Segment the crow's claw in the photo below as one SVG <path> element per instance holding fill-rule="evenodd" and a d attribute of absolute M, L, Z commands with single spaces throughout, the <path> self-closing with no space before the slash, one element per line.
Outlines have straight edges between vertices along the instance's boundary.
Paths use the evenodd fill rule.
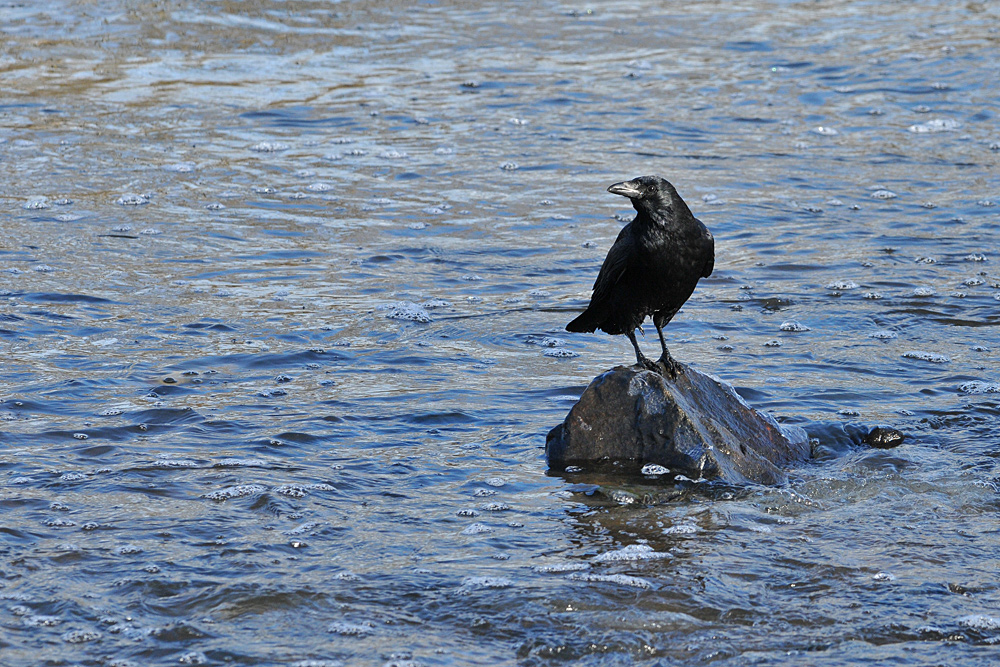
<path fill-rule="evenodd" d="M 638 363 L 642 366 L 647 370 L 655 372 L 659 374 L 664 374 L 664 368 L 659 362 L 655 362 L 644 356 L 642 356 Z"/>
<path fill-rule="evenodd" d="M 678 374 L 683 373 L 683 368 L 681 364 L 672 358 L 668 353 L 660 357 L 660 359 L 655 363 L 663 369 L 663 374 L 670 377 L 676 378 Z"/>

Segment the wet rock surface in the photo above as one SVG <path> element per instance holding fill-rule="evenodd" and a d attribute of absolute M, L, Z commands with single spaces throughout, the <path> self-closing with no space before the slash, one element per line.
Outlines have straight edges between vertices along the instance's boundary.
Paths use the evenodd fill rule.
<path fill-rule="evenodd" d="M 563 422 L 547 434 L 546 453 L 550 468 L 562 469 L 570 465 L 584 466 L 610 461 L 634 464 L 637 470 L 644 465 L 655 464 L 697 479 L 711 479 L 736 484 L 756 483 L 770 485 L 785 483 L 787 465 L 810 458 L 810 444 L 806 432 L 800 427 L 779 425 L 773 418 L 748 406 L 730 384 L 680 363 L 681 372 L 674 376 L 661 374 L 638 366 L 613 368 L 594 379 Z"/>

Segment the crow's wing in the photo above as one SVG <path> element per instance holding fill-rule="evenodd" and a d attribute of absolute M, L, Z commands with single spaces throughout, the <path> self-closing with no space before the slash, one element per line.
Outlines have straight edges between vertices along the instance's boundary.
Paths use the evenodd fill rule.
<path fill-rule="evenodd" d="M 607 302 L 613 289 L 623 277 L 628 268 L 629 260 L 633 247 L 631 223 L 622 229 L 604 261 L 594 285 L 591 301 L 591 307 Z"/>
<path fill-rule="evenodd" d="M 705 263 L 701 273 L 701 277 L 707 278 L 713 273 L 715 257 L 714 250 L 714 238 L 711 233 L 706 228 L 705 233 L 707 236 L 707 246 L 709 250 L 709 257 Z"/>

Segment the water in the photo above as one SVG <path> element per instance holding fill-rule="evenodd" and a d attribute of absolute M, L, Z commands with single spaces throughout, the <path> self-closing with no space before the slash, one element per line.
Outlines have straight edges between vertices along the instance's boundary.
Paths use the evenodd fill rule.
<path fill-rule="evenodd" d="M 996 580 L 1000 324 L 997 9 L 991 4 L 722 2 L 558 4 L 199 2 L 142 5 L 110 1 L 7 4 L 0 11 L 2 209 L 0 435 L 0 665 L 497 665 L 705 665 L 986 664 L 1000 639 L 1000 594 Z M 717 237 L 717 267 L 667 330 L 674 355 L 734 383 L 752 404 L 811 431 L 819 459 L 794 470 L 789 488 L 739 491 L 632 478 L 545 473 L 543 442 L 595 374 L 632 357 L 625 337 L 566 334 L 562 326 L 584 307 L 600 262 L 630 210 L 606 185 L 648 172 L 666 175 Z M 847 424 L 892 424 L 910 437 L 897 451 L 855 450 L 843 433 Z"/>

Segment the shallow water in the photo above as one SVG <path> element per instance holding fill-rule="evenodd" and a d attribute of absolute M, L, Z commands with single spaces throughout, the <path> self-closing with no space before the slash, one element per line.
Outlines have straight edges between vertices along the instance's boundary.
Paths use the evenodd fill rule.
<path fill-rule="evenodd" d="M 1000 273 L 998 11 L 992 4 L 753 2 L 721 3 L 485 4 L 342 2 L 25 3 L 0 6 L 0 163 L 3 167 L 0 332 L 4 363 L 0 386 L 0 664 L 703 665 L 986 664 L 1000 639 L 998 504 Z M 648 172 L 666 175 L 717 237 L 717 268 L 667 330 L 674 355 L 733 383 L 752 404 L 811 431 L 820 460 L 796 468 L 789 488 L 736 491 L 583 474 L 547 475 L 542 444 L 593 376 L 633 355 L 625 337 L 567 334 L 562 326 L 585 306 L 599 264 L 630 210 L 606 185 Z M 896 451 L 856 450 L 843 433 L 847 424 L 892 423 L 910 438 Z"/>

